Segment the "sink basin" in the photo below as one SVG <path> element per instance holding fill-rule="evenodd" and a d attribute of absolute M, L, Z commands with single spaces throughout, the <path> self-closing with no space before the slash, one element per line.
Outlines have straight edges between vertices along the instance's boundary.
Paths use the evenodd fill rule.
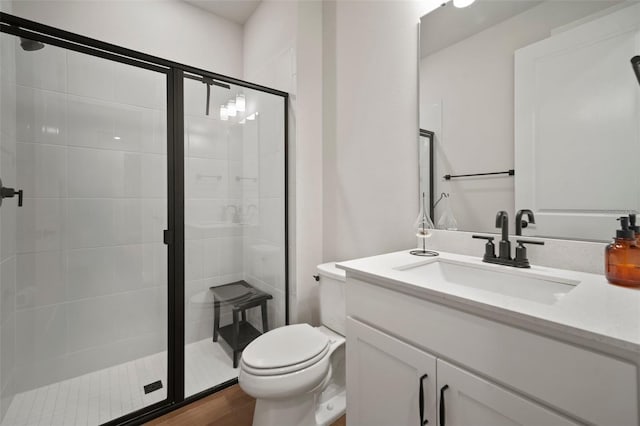
<path fill-rule="evenodd" d="M 466 287 L 549 305 L 553 305 L 561 300 L 563 296 L 575 288 L 579 281 L 525 270 L 509 269 L 499 266 L 460 262 L 441 259 L 440 260 L 394 268 L 416 279 L 425 280 L 430 283 L 436 283 L 449 284 Z"/>

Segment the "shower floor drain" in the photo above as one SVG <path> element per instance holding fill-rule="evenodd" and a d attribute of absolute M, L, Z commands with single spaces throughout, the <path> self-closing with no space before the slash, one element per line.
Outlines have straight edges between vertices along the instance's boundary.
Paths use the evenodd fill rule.
<path fill-rule="evenodd" d="M 160 389 L 163 387 L 162 382 L 159 380 L 143 386 L 145 395 L 155 391 Z"/>

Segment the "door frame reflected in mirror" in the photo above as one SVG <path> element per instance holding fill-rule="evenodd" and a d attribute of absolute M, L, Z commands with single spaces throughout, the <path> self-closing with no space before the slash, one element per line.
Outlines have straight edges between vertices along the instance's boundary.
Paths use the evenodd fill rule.
<path fill-rule="evenodd" d="M 434 140 L 435 132 L 420 128 L 419 130 L 420 142 L 421 144 L 424 139 L 428 141 L 429 162 L 428 183 L 429 216 L 432 221 L 435 221 L 434 212 L 435 207 L 434 198 Z M 420 202 L 422 203 L 422 195 L 426 189 L 422 186 L 424 177 L 422 171 L 422 167 L 419 167 Z M 419 151 L 419 157 L 421 156 L 422 150 L 420 146 Z M 419 158 L 419 164 L 423 164 L 422 158 Z"/>

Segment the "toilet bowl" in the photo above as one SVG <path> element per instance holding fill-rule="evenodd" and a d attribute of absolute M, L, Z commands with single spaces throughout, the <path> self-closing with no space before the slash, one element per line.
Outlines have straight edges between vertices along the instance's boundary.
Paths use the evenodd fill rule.
<path fill-rule="evenodd" d="M 344 335 L 346 318 L 344 306 L 344 272 L 336 269 L 334 263 L 318 265 L 320 280 L 320 306 L 322 327 L 313 327 L 307 324 L 295 324 L 274 329 L 257 338 L 244 349 L 239 367 L 239 385 L 249 395 L 256 399 L 253 426 L 320 426 L 329 425 L 344 413 L 346 408 Z"/>

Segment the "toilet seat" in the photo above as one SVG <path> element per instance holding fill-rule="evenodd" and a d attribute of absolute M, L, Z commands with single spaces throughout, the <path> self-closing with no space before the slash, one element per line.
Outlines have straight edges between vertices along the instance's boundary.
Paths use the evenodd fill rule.
<path fill-rule="evenodd" d="M 270 376 L 287 374 L 296 372 L 316 364 L 322 360 L 328 353 L 330 348 L 328 344 L 324 350 L 312 358 L 299 363 L 277 368 L 258 368 L 252 367 L 245 363 L 241 360 L 242 367 L 247 373 L 258 376 Z"/>
<path fill-rule="evenodd" d="M 331 340 L 328 336 L 307 324 L 297 324 L 279 328 L 259 337 L 246 347 L 243 353 L 241 363 L 243 368 L 247 373 L 258 376 L 269 376 L 293 373 L 318 363 L 329 353 Z"/>

